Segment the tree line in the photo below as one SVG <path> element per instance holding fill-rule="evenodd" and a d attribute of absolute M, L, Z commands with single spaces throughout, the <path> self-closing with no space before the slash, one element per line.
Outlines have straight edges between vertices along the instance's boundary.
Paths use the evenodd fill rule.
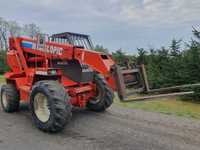
<path fill-rule="evenodd" d="M 137 55 L 133 55 L 127 54 L 124 51 L 120 49 L 114 52 L 112 52 L 112 56 L 114 59 L 120 66 L 135 65 L 145 64 L 147 72 L 148 78 L 151 88 L 158 88 L 171 86 L 178 85 L 194 83 L 200 83 L 200 31 L 194 27 L 192 30 L 193 36 L 188 43 L 180 39 L 172 39 L 171 43 L 167 46 L 156 49 L 152 48 L 148 49 L 140 48 L 137 49 Z M 191 98 L 200 100 L 200 88 L 192 88 L 196 93 Z M 102 46 L 98 46 L 94 49 L 108 54 L 108 50 Z"/>

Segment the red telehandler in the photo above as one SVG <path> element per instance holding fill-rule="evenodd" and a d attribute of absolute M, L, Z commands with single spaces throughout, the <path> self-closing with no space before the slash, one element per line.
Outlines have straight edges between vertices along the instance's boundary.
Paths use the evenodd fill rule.
<path fill-rule="evenodd" d="M 57 132 L 62 130 L 70 119 L 72 115 L 72 106 L 76 106 L 82 108 L 87 108 L 94 111 L 103 111 L 109 107 L 113 102 L 114 95 L 113 91 L 117 91 L 121 100 L 125 100 L 127 95 L 126 91 L 126 87 L 131 87 L 135 89 L 131 94 L 145 91 L 148 92 L 150 91 L 148 84 L 144 67 L 136 67 L 133 69 L 122 69 L 116 65 L 112 58 L 112 56 L 94 51 L 92 43 L 88 35 L 65 32 L 50 36 L 44 35 L 40 35 L 33 39 L 25 37 L 11 37 L 9 40 L 9 49 L 7 52 L 7 62 L 10 68 L 9 72 L 5 73 L 6 84 L 1 87 L 1 104 L 5 112 L 16 112 L 19 108 L 20 101 L 28 102 L 30 105 L 30 111 L 31 111 L 34 124 L 40 129 L 47 132 Z M 172 93 L 172 95 L 189 94 L 193 92 L 183 92 L 181 93 Z M 145 99 L 149 97 L 144 97 Z"/>

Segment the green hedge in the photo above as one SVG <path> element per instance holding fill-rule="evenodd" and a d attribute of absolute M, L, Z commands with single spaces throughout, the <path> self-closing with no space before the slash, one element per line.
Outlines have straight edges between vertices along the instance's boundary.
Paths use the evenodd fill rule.
<path fill-rule="evenodd" d="M 6 62 L 6 52 L 5 51 L 1 51 L 0 49 L 0 74 L 2 74 L 9 70 L 9 68 Z"/>

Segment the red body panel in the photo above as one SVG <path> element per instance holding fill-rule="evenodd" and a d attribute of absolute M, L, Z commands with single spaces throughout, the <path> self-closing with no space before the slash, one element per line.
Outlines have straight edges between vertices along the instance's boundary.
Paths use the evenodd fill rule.
<path fill-rule="evenodd" d="M 112 76 L 111 73 L 111 68 L 115 63 L 110 56 L 102 54 L 98 52 L 92 51 L 90 50 L 76 49 L 74 53 L 75 60 L 76 59 L 77 59 L 81 62 L 83 62 L 91 66 L 91 68 L 92 68 L 103 75 L 104 75 L 105 78 L 110 86 L 113 90 L 116 90 L 116 86 Z"/>
<path fill-rule="evenodd" d="M 27 38 L 19 37 L 17 38 L 10 38 L 10 49 L 7 54 L 7 58 L 8 64 L 11 68 L 11 72 L 7 72 L 5 75 L 7 82 L 12 82 L 16 86 L 19 91 L 21 100 L 28 101 L 31 90 L 34 83 L 40 80 L 49 80 L 47 79 L 59 80 L 61 84 L 65 87 L 69 94 L 71 98 L 71 103 L 76 106 L 84 107 L 91 98 L 95 96 L 95 85 L 92 83 L 82 84 L 71 80 L 66 76 L 64 76 L 60 70 L 56 70 L 50 66 L 52 66 L 53 60 L 57 60 L 57 59 L 65 61 L 70 60 L 77 60 L 81 63 L 89 65 L 95 71 L 100 73 L 104 76 L 108 83 L 110 87 L 114 90 L 116 90 L 115 83 L 111 74 L 111 68 L 115 63 L 110 56 L 106 55 L 93 51 L 88 50 L 81 48 L 77 48 L 72 45 L 66 44 L 61 44 L 53 42 L 46 42 L 44 49 L 37 49 L 33 47 L 32 48 L 24 47 L 22 46 L 22 42 L 30 42 L 33 46 L 37 44 L 36 40 L 31 39 Z M 56 75 L 50 75 L 51 70 L 56 71 Z"/>

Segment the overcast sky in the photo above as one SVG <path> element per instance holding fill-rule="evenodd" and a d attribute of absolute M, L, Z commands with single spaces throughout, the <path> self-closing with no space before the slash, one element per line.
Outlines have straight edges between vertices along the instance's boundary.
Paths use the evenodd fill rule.
<path fill-rule="evenodd" d="M 39 25 L 44 32 L 50 33 L 54 33 L 68 31 L 90 34 L 95 44 L 102 44 L 110 50 L 112 51 L 121 48 L 129 53 L 134 53 L 137 47 L 158 47 L 169 44 L 170 40 L 173 38 L 181 38 L 188 41 L 191 36 L 192 25 L 195 27 L 200 25 L 200 0 L 0 0 L 0 17 L 11 20 L 15 20 L 22 24 L 29 23 L 35 23 Z"/>

